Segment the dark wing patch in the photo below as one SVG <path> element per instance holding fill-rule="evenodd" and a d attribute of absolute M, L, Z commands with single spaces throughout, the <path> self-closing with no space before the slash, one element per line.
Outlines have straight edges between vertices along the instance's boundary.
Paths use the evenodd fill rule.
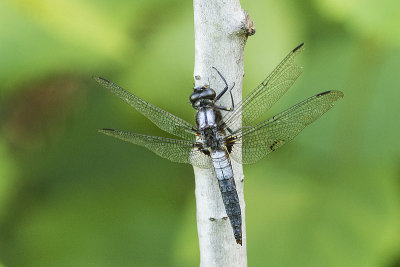
<path fill-rule="evenodd" d="M 298 134 L 308 125 L 316 120 L 333 106 L 335 102 L 343 97 L 343 93 L 339 91 L 329 91 L 315 95 L 277 115 L 252 127 L 245 127 L 235 133 L 232 137 L 237 138 L 236 144 L 233 146 L 231 156 L 237 161 L 247 164 L 256 162 L 285 144 L 294 138 Z"/>

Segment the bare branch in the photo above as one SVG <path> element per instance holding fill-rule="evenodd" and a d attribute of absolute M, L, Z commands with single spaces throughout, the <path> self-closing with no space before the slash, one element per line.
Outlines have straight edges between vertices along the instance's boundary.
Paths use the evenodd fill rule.
<path fill-rule="evenodd" d="M 196 88 L 205 85 L 210 85 L 218 94 L 225 86 L 223 81 L 213 67 L 219 70 L 226 79 L 229 87 L 235 86 L 232 92 L 234 103 L 240 103 L 242 94 L 242 82 L 244 74 L 243 58 L 244 54 L 244 49 L 248 36 L 255 33 L 254 25 L 247 12 L 242 9 L 238 0 L 194 0 L 195 59 L 194 75 Z M 234 175 L 241 206 L 243 239 L 242 246 L 236 244 L 230 223 L 227 217 L 216 177 L 212 171 L 194 167 L 196 190 L 197 220 L 200 249 L 200 266 L 247 266 L 245 219 L 245 207 L 243 191 L 243 172 L 241 164 L 232 161 Z M 221 99 L 221 103 L 227 107 L 231 106 L 231 100 L 229 94 L 225 94 Z M 240 127 L 241 121 L 234 127 Z"/>

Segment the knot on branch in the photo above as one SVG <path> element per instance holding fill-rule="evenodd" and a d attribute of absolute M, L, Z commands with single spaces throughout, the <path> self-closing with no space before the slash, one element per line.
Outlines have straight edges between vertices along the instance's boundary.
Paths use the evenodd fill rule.
<path fill-rule="evenodd" d="M 245 21 L 243 29 L 245 32 L 246 36 L 250 36 L 254 35 L 256 31 L 255 28 L 254 23 L 250 17 L 247 10 L 243 10 L 245 17 Z"/>
<path fill-rule="evenodd" d="M 208 219 L 212 222 L 225 221 L 229 220 L 228 219 L 228 217 L 226 216 L 222 216 L 224 217 L 218 218 L 211 217 Z"/>

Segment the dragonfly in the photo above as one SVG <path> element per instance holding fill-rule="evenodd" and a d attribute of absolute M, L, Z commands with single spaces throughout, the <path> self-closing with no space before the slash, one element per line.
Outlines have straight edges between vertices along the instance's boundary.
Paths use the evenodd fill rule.
<path fill-rule="evenodd" d="M 215 90 L 208 85 L 195 87 L 189 99 L 192 106 L 196 111 L 196 126 L 162 109 L 151 104 L 119 86 L 103 78 L 93 77 L 98 83 L 109 90 L 130 105 L 164 131 L 182 139 L 177 139 L 139 134 L 127 131 L 111 129 L 100 129 L 99 132 L 137 145 L 145 147 L 160 156 L 174 162 L 187 163 L 200 168 L 212 169 L 218 181 L 222 199 L 237 244 L 242 245 L 242 224 L 241 211 L 232 168 L 231 160 L 244 164 L 250 164 L 258 161 L 290 141 L 296 136 L 307 126 L 333 107 L 334 103 L 345 95 L 340 91 L 333 90 L 319 93 L 262 122 L 254 123 L 254 121 L 271 108 L 288 90 L 302 72 L 302 67 L 297 64 L 295 60 L 303 49 L 304 42 L 290 52 L 276 68 L 252 91 L 239 103 L 235 104 L 232 95 L 233 86 L 229 87 L 227 82 L 219 70 L 213 67 L 226 86 L 217 95 Z M 218 105 L 220 98 L 229 92 L 231 99 L 231 107 Z M 233 128 L 240 119 L 243 126 L 237 129 Z"/>

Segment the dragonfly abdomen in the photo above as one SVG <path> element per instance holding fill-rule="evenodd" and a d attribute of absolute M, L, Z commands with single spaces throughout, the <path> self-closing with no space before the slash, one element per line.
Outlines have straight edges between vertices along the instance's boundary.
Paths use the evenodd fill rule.
<path fill-rule="evenodd" d="M 218 150 L 211 153 L 214 169 L 217 177 L 222 198 L 225 208 L 227 214 L 233 229 L 234 236 L 238 244 L 242 244 L 242 232 L 241 225 L 242 225 L 240 204 L 233 175 L 233 172 L 229 157 L 226 152 L 222 150 Z"/>

